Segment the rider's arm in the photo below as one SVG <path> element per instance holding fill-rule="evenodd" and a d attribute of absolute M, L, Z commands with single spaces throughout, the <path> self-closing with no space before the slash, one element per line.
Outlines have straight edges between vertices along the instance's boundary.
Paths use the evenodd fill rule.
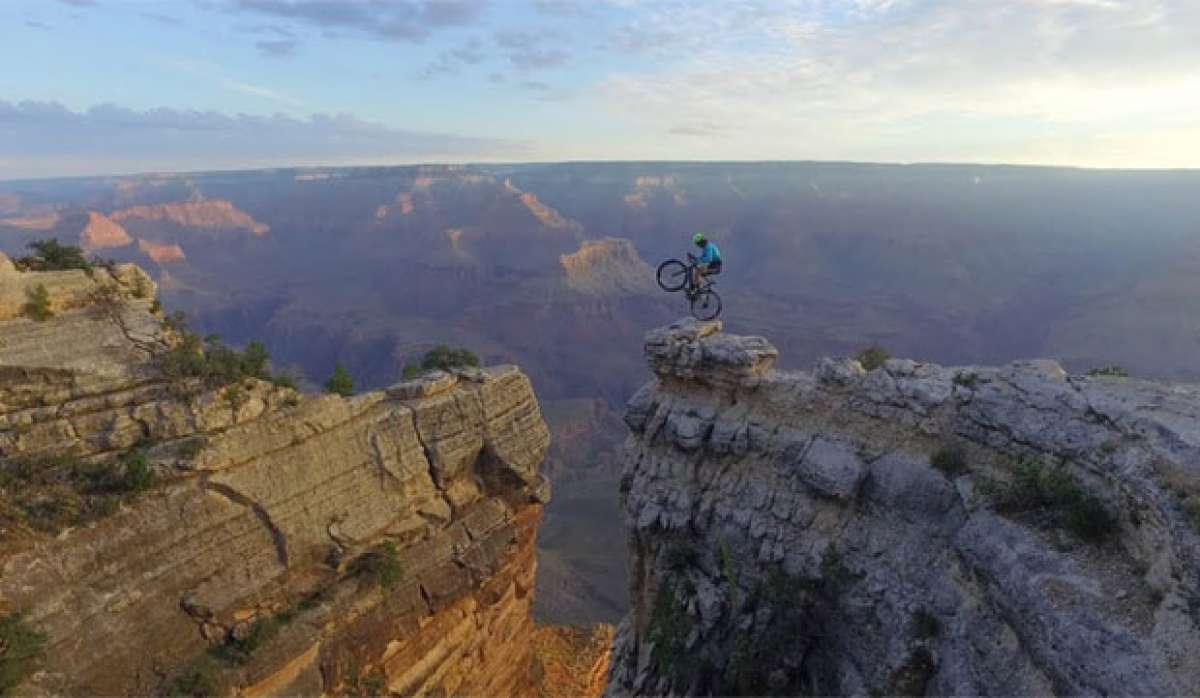
<path fill-rule="evenodd" d="M 713 261 L 712 245 L 710 244 L 705 246 L 703 254 L 697 261 L 698 264 L 707 265 Z"/>

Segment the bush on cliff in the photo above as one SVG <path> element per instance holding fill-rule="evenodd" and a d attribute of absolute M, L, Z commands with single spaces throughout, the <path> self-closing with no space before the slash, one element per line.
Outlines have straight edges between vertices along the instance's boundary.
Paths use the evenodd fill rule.
<path fill-rule="evenodd" d="M 34 288 L 26 291 L 27 301 L 23 308 L 24 315 L 36 321 L 41 322 L 53 317 L 54 315 L 50 308 L 50 301 L 49 294 L 46 288 L 43 284 L 39 284 Z"/>
<path fill-rule="evenodd" d="M 271 375 L 269 351 L 261 341 L 250 341 L 241 352 L 224 344 L 216 334 L 202 338 L 188 328 L 186 318 L 183 313 L 177 312 L 163 320 L 164 328 L 178 336 L 175 345 L 158 354 L 157 361 L 160 370 L 168 379 L 199 378 L 212 387 L 230 384 L 245 378 L 252 378 L 270 381 L 281 387 L 295 388 L 295 380 L 286 374 Z"/>
<path fill-rule="evenodd" d="M 444 345 L 440 345 L 425 354 L 422 360 L 418 363 L 407 363 L 403 370 L 403 377 L 407 380 L 415 378 L 428 371 L 480 366 L 480 361 L 477 355 L 464 348 L 454 348 Z"/>
<path fill-rule="evenodd" d="M 344 397 L 348 397 L 354 395 L 354 387 L 353 380 L 343 364 L 337 362 L 333 373 L 324 386 L 326 393 L 340 395 Z"/>
<path fill-rule="evenodd" d="M 882 366 L 887 360 L 891 358 L 890 354 L 884 347 L 877 345 L 873 345 L 859 352 L 855 357 L 866 371 L 872 371 Z"/>
<path fill-rule="evenodd" d="M 32 250 L 35 254 L 14 260 L 14 264 L 20 269 L 32 271 L 61 271 L 75 269 L 79 269 L 90 273 L 94 265 L 86 259 L 80 247 L 60 244 L 56 237 L 45 240 L 39 240 L 28 243 L 28 248 Z"/>
<path fill-rule="evenodd" d="M 7 696 L 37 668 L 44 652 L 46 641 L 45 635 L 35 630 L 28 625 L 20 614 L 0 615 L 0 695 Z"/>
<path fill-rule="evenodd" d="M 1090 369 L 1086 374 L 1090 377 L 1103 377 L 1126 378 L 1130 376 L 1127 370 L 1117 365 L 1110 365 Z"/>
<path fill-rule="evenodd" d="M 400 579 L 402 571 L 398 559 L 398 552 L 394 544 L 390 541 L 386 541 L 355 559 L 351 566 L 352 572 L 388 591 L 392 589 Z"/>
<path fill-rule="evenodd" d="M 1037 523 L 1065 528 L 1084 540 L 1098 542 L 1106 539 L 1118 531 L 1118 520 L 1099 499 L 1084 490 L 1071 474 L 1060 468 L 1051 468 L 1036 460 L 1026 460 L 1017 465 L 1009 482 L 986 482 L 981 484 L 981 491 L 992 499 L 998 511 L 1004 513 L 1033 515 Z"/>

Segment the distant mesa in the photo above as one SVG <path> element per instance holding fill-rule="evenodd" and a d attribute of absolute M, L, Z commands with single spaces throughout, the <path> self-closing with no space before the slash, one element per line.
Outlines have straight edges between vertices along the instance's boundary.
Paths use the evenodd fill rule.
<path fill-rule="evenodd" d="M 554 229 L 567 229 L 582 232 L 582 226 L 578 223 L 562 216 L 559 212 L 540 201 L 533 193 L 525 192 L 512 184 L 511 179 L 504 180 L 504 186 L 507 191 L 516 196 L 535 218 L 545 226 Z"/>
<path fill-rule="evenodd" d="M 675 206 L 682 207 L 687 205 L 687 196 L 680 187 L 676 178 L 672 176 L 640 176 L 635 178 L 633 190 L 623 197 L 625 204 L 633 208 L 645 209 L 649 203 L 649 199 L 658 191 L 670 194 Z"/>
<path fill-rule="evenodd" d="M 155 262 L 160 264 L 183 261 L 186 259 L 183 249 L 177 244 L 164 244 L 142 239 L 138 241 L 138 248 Z"/>
<path fill-rule="evenodd" d="M 122 226 L 102 214 L 90 211 L 87 215 L 87 221 L 79 237 L 80 243 L 84 250 L 92 251 L 93 250 L 126 247 L 135 241 Z"/>
<path fill-rule="evenodd" d="M 605 238 L 583 242 L 577 252 L 560 256 L 560 261 L 566 277 L 567 286 L 577 292 L 589 295 L 611 295 L 643 292 L 649 290 L 653 273 L 649 266 L 641 259 L 631 241 L 621 238 Z"/>
<path fill-rule="evenodd" d="M 234 207 L 231 202 L 224 200 L 208 200 L 151 205 L 140 205 L 114 212 L 111 216 L 112 220 L 122 223 L 133 221 L 168 222 L 184 227 L 206 229 L 229 230 L 243 229 L 260 236 L 266 234 L 271 228 L 267 225 L 256 221 L 249 214 Z"/>
<path fill-rule="evenodd" d="M 52 229 L 60 223 L 62 217 L 57 213 L 47 213 L 45 214 L 33 215 L 0 219 L 0 225 L 8 226 L 31 231 L 43 231 Z"/>

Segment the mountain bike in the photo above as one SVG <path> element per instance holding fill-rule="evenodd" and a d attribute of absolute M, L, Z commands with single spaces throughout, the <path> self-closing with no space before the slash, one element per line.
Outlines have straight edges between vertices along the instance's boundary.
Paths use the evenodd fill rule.
<path fill-rule="evenodd" d="M 676 292 L 687 289 L 692 316 L 703 321 L 715 319 L 720 313 L 722 308 L 721 298 L 712 287 L 715 282 L 710 276 L 706 276 L 703 284 L 696 288 L 692 283 L 693 270 L 696 266 L 695 255 L 687 254 L 688 263 L 673 259 L 662 262 L 657 269 L 657 284 L 666 292 Z"/>

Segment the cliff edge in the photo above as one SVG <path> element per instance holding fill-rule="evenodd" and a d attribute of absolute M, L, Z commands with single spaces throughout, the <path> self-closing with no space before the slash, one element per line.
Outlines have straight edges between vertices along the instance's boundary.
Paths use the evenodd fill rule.
<path fill-rule="evenodd" d="M 537 471 L 548 445 L 548 433 L 527 377 L 511 365 L 438 374 L 352 397 L 305 395 L 263 378 L 180 375 L 163 364 L 181 339 L 156 306 L 152 281 L 134 265 L 55 272 L 19 272 L 0 255 L 0 633 L 1 692 L 40 695 L 375 695 L 389 691 L 404 694 L 533 695 L 530 609 L 536 560 L 534 540 L 549 488 Z"/>
<path fill-rule="evenodd" d="M 894 359 L 869 372 L 856 360 L 824 360 L 811 373 L 773 370 L 776 351 L 765 338 L 724 335 L 720 324 L 685 321 L 647 333 L 644 352 L 656 378 L 632 397 L 625 418 L 630 431 L 621 488 L 630 542 L 633 609 L 617 633 L 609 695 L 841 694 L 1180 695 L 1200 691 L 1200 389 L 1117 378 L 1068 376 L 1054 361 L 1021 362 L 1002 367 L 948 367 Z"/>

